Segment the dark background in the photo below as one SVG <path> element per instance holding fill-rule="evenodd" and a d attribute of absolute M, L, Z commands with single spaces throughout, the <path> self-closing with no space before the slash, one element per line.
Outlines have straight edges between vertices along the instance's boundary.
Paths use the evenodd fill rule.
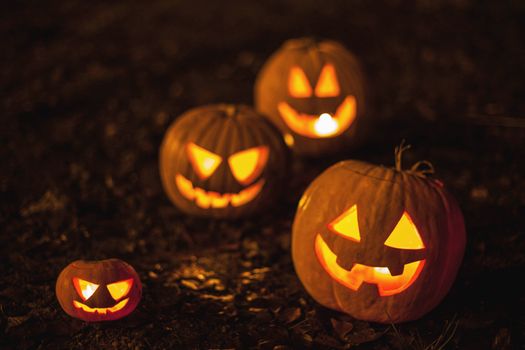
<path fill-rule="evenodd" d="M 525 3 L 520 1 L 429 0 L 411 1 L 163 1 L 121 2 L 55 1 L 4 2 L 0 16 L 1 76 L 0 157 L 0 348 L 50 348 L 252 348 L 275 349 L 299 348 L 414 349 L 524 349 L 525 339 L 525 249 L 525 88 Z M 377 120 L 364 145 L 355 152 L 308 162 L 295 160 L 288 190 L 272 210 L 255 218 L 230 222 L 189 218 L 173 207 L 162 191 L 157 166 L 158 148 L 169 123 L 189 107 L 216 102 L 252 103 L 252 88 L 257 73 L 267 57 L 288 38 L 312 35 L 339 40 L 359 57 L 365 70 L 371 95 L 369 117 Z M 420 320 L 395 326 L 371 324 L 320 307 L 304 292 L 295 274 L 290 256 L 290 230 L 297 201 L 308 182 L 338 159 L 355 158 L 393 166 L 393 149 L 404 138 L 414 147 L 405 156 L 406 167 L 421 159 L 429 159 L 464 211 L 468 237 L 465 259 L 453 289 L 439 307 Z M 134 265 L 144 284 L 143 298 L 135 313 L 119 321 L 101 324 L 87 324 L 69 317 L 60 309 L 53 290 L 59 271 L 73 260 L 118 257 Z"/>

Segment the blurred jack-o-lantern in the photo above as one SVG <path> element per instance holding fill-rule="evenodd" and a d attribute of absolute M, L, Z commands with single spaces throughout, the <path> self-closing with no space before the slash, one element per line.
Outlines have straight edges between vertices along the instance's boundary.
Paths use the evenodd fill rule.
<path fill-rule="evenodd" d="M 423 163 L 419 162 L 411 170 L 401 171 L 401 153 L 404 148 L 399 148 L 397 152 L 396 170 L 353 160 L 343 161 L 329 168 L 311 183 L 301 199 L 293 224 L 292 253 L 295 268 L 301 281 L 311 296 L 324 306 L 345 312 L 359 319 L 384 323 L 409 321 L 419 318 L 437 305 L 450 289 L 462 261 L 466 238 L 462 214 L 456 202 L 439 181 L 426 177 L 426 171 L 420 170 Z"/>
<path fill-rule="evenodd" d="M 283 133 L 287 144 L 299 155 L 314 156 L 337 152 L 355 144 L 362 135 L 357 135 L 358 125 L 361 133 L 363 132 L 361 119 L 364 111 L 365 97 L 364 78 L 359 64 L 354 56 L 339 43 L 332 41 L 318 41 L 308 38 L 288 40 L 265 64 L 258 75 L 255 86 L 255 108 L 270 119 Z"/>
<path fill-rule="evenodd" d="M 142 286 L 136 271 L 128 264 L 118 259 L 108 259 L 100 261 L 75 261 L 62 270 L 57 280 L 56 287 L 56 294 L 59 302 L 64 311 L 71 316 L 88 322 L 109 321 L 119 319 L 128 315 L 135 309 L 141 298 Z"/>
<path fill-rule="evenodd" d="M 210 105 L 192 109 L 179 117 L 166 132 L 160 154 L 160 171 L 164 188 L 172 202 L 183 211 L 189 214 L 219 218 L 235 218 L 252 214 L 268 205 L 275 200 L 286 177 L 288 151 L 280 134 L 269 122 L 247 106 L 221 105 Z"/>

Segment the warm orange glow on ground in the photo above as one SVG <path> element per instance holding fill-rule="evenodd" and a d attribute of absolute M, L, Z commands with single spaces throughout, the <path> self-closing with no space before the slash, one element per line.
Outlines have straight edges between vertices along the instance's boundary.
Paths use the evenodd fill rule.
<path fill-rule="evenodd" d="M 246 185 L 250 183 L 260 175 L 266 165 L 269 154 L 269 150 L 267 146 L 261 146 L 244 150 L 231 155 L 228 159 L 228 163 L 235 178 L 242 184 Z"/>
<path fill-rule="evenodd" d="M 360 235 L 358 222 L 357 209 L 357 205 L 355 205 L 350 208 L 328 225 L 329 229 L 341 236 L 345 238 L 356 242 L 360 242 Z"/>
<path fill-rule="evenodd" d="M 73 284 L 79 296 L 85 301 L 89 299 L 95 292 L 98 289 L 99 285 L 75 277 L 74 279 L 73 277 Z"/>
<path fill-rule="evenodd" d="M 404 249 L 421 249 L 425 248 L 425 246 L 417 229 L 417 228 L 410 217 L 407 212 L 404 212 L 401 218 L 392 232 L 385 242 L 385 245 L 393 248 Z"/>
<path fill-rule="evenodd" d="M 304 114 L 297 111 L 286 102 L 280 102 L 277 106 L 282 118 L 285 123 L 291 130 L 300 135 L 313 138 L 319 138 L 334 137 L 339 135 L 348 129 L 355 119 L 356 115 L 356 101 L 354 96 L 347 96 L 337 109 L 335 115 L 331 116 L 331 120 L 328 119 L 329 114 L 314 115 Z"/>
<path fill-rule="evenodd" d="M 330 64 L 328 64 L 323 67 L 318 82 L 315 89 L 315 95 L 320 98 L 327 97 L 334 97 L 339 96 L 340 92 L 340 88 L 334 66 Z"/>
<path fill-rule="evenodd" d="M 120 299 L 128 294 L 133 284 L 133 279 L 129 279 L 127 280 L 121 281 L 113 283 L 107 285 L 107 288 L 113 299 L 116 300 Z"/>
<path fill-rule="evenodd" d="M 126 298 L 118 303 L 112 307 L 104 308 L 93 308 L 86 305 L 75 300 L 73 302 L 74 307 L 78 309 L 82 309 L 84 312 L 91 313 L 105 314 L 108 313 L 114 313 L 124 308 L 127 304 L 130 298 Z"/>
<path fill-rule="evenodd" d="M 194 170 L 201 179 L 205 179 L 212 175 L 216 169 L 222 161 L 221 157 L 191 142 L 187 144 L 187 153 L 189 160 L 192 165 Z"/>
<path fill-rule="evenodd" d="M 236 194 L 228 193 L 222 194 L 212 191 L 207 191 L 198 187 L 194 187 L 190 180 L 186 179 L 182 174 L 176 174 L 175 181 L 179 192 L 187 199 L 195 202 L 197 206 L 204 209 L 213 208 L 225 208 L 230 204 L 235 207 L 243 205 L 251 201 L 259 194 L 265 183 L 264 179 L 261 179 L 254 184 Z"/>
<path fill-rule="evenodd" d="M 392 276 L 387 267 L 373 267 L 355 263 L 350 272 L 337 264 L 337 257 L 330 249 L 319 233 L 315 241 L 315 251 L 319 261 L 327 273 L 336 281 L 342 285 L 352 290 L 357 291 L 364 282 L 377 285 L 378 291 L 380 296 L 388 296 L 400 293 L 408 288 L 417 279 L 423 268 L 426 260 L 420 260 L 404 265 L 404 269 L 402 275 Z"/>
<path fill-rule="evenodd" d="M 310 97 L 312 94 L 312 89 L 308 80 L 303 70 L 299 66 L 295 66 L 290 69 L 290 73 L 288 81 L 288 86 L 289 92 L 291 96 L 297 98 L 301 98 Z"/>

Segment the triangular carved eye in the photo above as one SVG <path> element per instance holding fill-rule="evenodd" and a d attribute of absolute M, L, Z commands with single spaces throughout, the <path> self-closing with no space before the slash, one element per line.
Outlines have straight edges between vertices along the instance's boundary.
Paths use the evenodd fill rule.
<path fill-rule="evenodd" d="M 405 211 L 394 229 L 390 235 L 387 239 L 384 244 L 389 247 L 401 249 L 421 249 L 426 248 L 422 240 L 417 228 L 410 217 L 406 211 Z"/>
<path fill-rule="evenodd" d="M 95 292 L 98 289 L 99 285 L 94 283 L 89 282 L 85 280 L 75 277 L 73 279 L 73 284 L 78 294 L 82 299 L 84 301 L 88 300 Z"/>
<path fill-rule="evenodd" d="M 323 68 L 320 75 L 318 82 L 315 89 L 315 95 L 318 97 L 334 97 L 340 95 L 340 89 L 335 69 L 332 64 L 326 64 Z"/>
<path fill-rule="evenodd" d="M 266 165 L 267 159 L 268 161 L 269 150 L 267 146 L 261 146 L 244 150 L 231 155 L 228 159 L 228 163 L 235 178 L 242 184 L 246 185 L 250 183 L 259 176 Z"/>
<path fill-rule="evenodd" d="M 201 180 L 203 180 L 211 176 L 220 164 L 223 161 L 221 157 L 191 142 L 187 144 L 187 153 L 189 160 L 192 165 L 194 170 Z"/>
<path fill-rule="evenodd" d="M 289 77 L 288 82 L 288 86 L 289 92 L 291 96 L 297 98 L 301 98 L 310 97 L 312 94 L 312 89 L 308 80 L 303 70 L 299 66 L 295 66 L 291 68 Z"/>
<path fill-rule="evenodd" d="M 121 281 L 112 283 L 107 285 L 108 290 L 114 300 L 117 300 L 127 295 L 129 292 L 133 284 L 133 279 L 129 279 Z"/>
<path fill-rule="evenodd" d="M 342 214 L 332 222 L 328 226 L 329 229 L 339 235 L 345 238 L 356 242 L 360 242 L 360 235 L 358 222 L 357 211 L 357 205 L 354 205 L 349 209 Z"/>

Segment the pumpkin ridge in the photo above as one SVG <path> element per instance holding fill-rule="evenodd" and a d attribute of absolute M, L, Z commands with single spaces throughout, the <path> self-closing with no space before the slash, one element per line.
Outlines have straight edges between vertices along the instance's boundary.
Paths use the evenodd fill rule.
<path fill-rule="evenodd" d="M 228 192 L 235 193 L 234 188 L 230 182 L 231 180 L 229 175 L 228 177 L 228 170 L 227 155 L 229 155 L 232 150 L 227 148 L 234 143 L 227 140 L 236 140 L 236 137 L 229 137 L 234 130 L 238 130 L 234 127 L 231 126 L 237 124 L 237 119 L 235 115 L 236 110 L 231 110 L 226 113 L 232 113 L 230 114 L 222 115 L 218 118 L 221 122 L 218 128 L 219 129 L 219 133 L 216 138 L 213 148 L 223 158 L 223 162 L 217 171 L 216 175 L 209 178 L 209 184 L 210 188 L 217 188 L 232 189 Z M 229 105 L 225 108 L 235 108 Z M 223 210 L 230 210 L 228 206 Z"/>
<path fill-rule="evenodd" d="M 453 219 L 461 221 L 461 225 L 458 225 L 458 227 L 462 227 L 461 231 L 463 231 L 463 237 L 465 237 L 464 228 L 464 220 L 461 215 L 458 215 L 458 208 L 454 198 L 451 197 L 446 190 L 436 188 L 435 190 L 438 194 L 442 202 L 445 211 L 446 211 L 448 220 L 447 221 L 447 226 L 450 234 L 446 236 L 447 240 L 445 243 L 446 246 L 449 246 L 450 239 L 451 241 L 457 240 L 457 230 L 455 230 L 452 224 Z M 464 240 L 455 245 L 456 251 L 461 252 L 461 257 L 458 257 L 461 261 L 464 254 L 464 248 L 466 243 L 466 239 L 462 239 Z M 442 275 L 442 279 L 440 280 L 439 287 L 442 288 L 443 284 L 448 283 L 453 284 L 453 278 L 451 282 L 446 281 L 448 275 Z M 450 266 L 454 260 L 449 258 L 446 261 L 444 269 L 453 269 Z M 455 271 L 454 278 L 459 271 L 459 265 Z M 452 235 L 452 231 L 456 233 L 455 235 Z M 446 296 L 444 295 L 440 298 L 442 299 Z M 453 205 L 450 205 L 452 201 Z"/>
<path fill-rule="evenodd" d="M 236 137 L 231 137 L 230 142 L 230 148 L 228 153 L 228 157 L 239 150 L 244 150 L 249 143 L 249 139 L 253 139 L 253 135 L 251 132 L 251 128 L 247 127 L 244 122 L 245 116 L 250 111 L 244 111 L 243 115 L 238 114 L 232 120 L 234 124 L 237 135 Z M 237 186 L 241 186 L 234 177 L 231 173 L 231 169 L 228 168 L 229 174 L 225 177 L 225 181 L 231 186 L 236 185 Z M 243 206 L 237 210 L 243 211 L 245 210 Z M 233 211 L 232 207 L 227 210 Z"/>
<path fill-rule="evenodd" d="M 374 168 L 370 168 L 369 171 L 365 172 L 361 172 L 357 170 L 351 169 L 345 169 L 358 175 L 360 175 L 366 177 L 375 179 L 381 181 L 394 183 L 398 183 L 396 181 L 384 178 L 382 178 L 375 176 L 369 174 L 370 171 L 374 170 Z M 383 168 L 387 170 L 393 170 L 387 167 L 379 166 L 375 168 Z"/>

